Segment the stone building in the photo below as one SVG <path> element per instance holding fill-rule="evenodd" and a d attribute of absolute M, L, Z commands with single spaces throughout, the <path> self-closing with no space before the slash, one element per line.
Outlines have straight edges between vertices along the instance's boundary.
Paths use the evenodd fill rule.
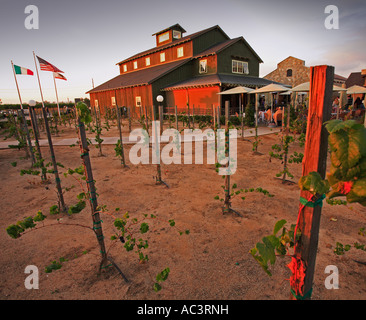
<path fill-rule="evenodd" d="M 265 79 L 274 81 L 293 86 L 294 87 L 303 83 L 310 81 L 310 67 L 305 66 L 305 61 L 291 56 L 282 61 L 278 63 L 277 68 L 273 71 L 265 76 L 264 77 Z M 342 86 L 347 79 L 339 75 L 335 74 L 334 77 L 334 84 L 338 86 Z"/>

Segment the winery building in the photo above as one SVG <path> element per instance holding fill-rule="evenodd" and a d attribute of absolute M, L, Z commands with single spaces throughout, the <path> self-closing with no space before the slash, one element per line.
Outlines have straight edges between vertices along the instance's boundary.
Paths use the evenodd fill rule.
<path fill-rule="evenodd" d="M 213 106 L 223 105 L 223 99 L 230 99 L 232 108 L 238 108 L 238 95 L 228 96 L 217 95 L 218 93 L 232 87 L 239 86 L 244 86 L 252 88 L 261 87 L 273 82 L 259 77 L 259 66 L 263 61 L 242 36 L 232 39 L 217 25 L 184 37 L 185 31 L 178 23 L 170 27 L 153 34 L 156 39 L 156 47 L 139 53 L 117 63 L 120 74 L 87 92 L 90 96 L 91 107 L 98 107 L 103 114 L 104 107 L 111 107 L 116 105 L 130 107 L 133 116 L 139 116 L 141 107 L 147 107 L 150 113 L 153 104 L 157 104 L 156 97 L 161 94 L 164 98 L 163 105 L 167 107 L 177 106 L 179 112 L 186 111 L 187 105 L 195 107 L 199 113 L 209 113 Z M 245 94 L 242 98 L 245 104 L 248 98 Z"/>

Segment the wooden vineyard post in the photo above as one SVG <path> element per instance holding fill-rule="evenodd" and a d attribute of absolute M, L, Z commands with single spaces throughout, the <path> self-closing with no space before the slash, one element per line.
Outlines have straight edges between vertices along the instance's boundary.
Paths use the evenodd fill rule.
<path fill-rule="evenodd" d="M 42 112 L 40 112 L 38 113 L 36 109 L 34 109 L 36 116 L 37 122 L 37 126 L 38 124 L 40 128 L 41 127 L 42 132 L 43 131 L 45 130 L 44 125 L 43 117 Z"/>
<path fill-rule="evenodd" d="M 83 163 L 89 196 L 89 201 L 91 208 L 92 217 L 93 223 L 93 229 L 96 235 L 100 248 L 100 252 L 102 257 L 102 261 L 101 266 L 105 263 L 107 259 L 107 255 L 105 245 L 101 221 L 98 208 L 97 195 L 93 176 L 90 159 L 89 153 L 89 149 L 86 136 L 84 123 L 80 121 L 80 118 L 78 118 L 79 140 L 79 144 L 81 152 L 81 156 Z"/>
<path fill-rule="evenodd" d="M 168 120 L 169 124 L 169 128 L 171 128 L 171 124 L 170 111 L 169 112 L 170 108 L 169 110 L 170 107 L 167 107 Z"/>
<path fill-rule="evenodd" d="M 37 118 L 36 120 L 35 115 L 34 108 L 30 106 L 29 107 L 30 112 L 29 112 L 31 120 L 31 124 L 34 134 L 35 143 L 36 149 L 36 162 L 40 162 L 39 163 L 41 170 L 41 179 L 42 181 L 46 181 L 47 179 L 46 173 L 44 171 L 44 161 L 42 157 L 41 151 L 39 143 L 38 134 L 36 126 L 36 124 Z"/>
<path fill-rule="evenodd" d="M 114 262 L 107 254 L 105 245 L 103 232 L 102 225 L 102 221 L 100 217 L 97 198 L 95 183 L 93 176 L 89 153 L 89 148 L 88 146 L 84 123 L 77 117 L 78 124 L 79 144 L 81 152 L 81 156 L 84 168 L 85 175 L 87 186 L 93 224 L 93 230 L 96 236 L 99 245 L 102 258 L 100 265 L 99 272 L 103 268 L 108 267 L 107 262 L 111 262 L 114 267 L 115 267 L 126 282 L 128 282 L 128 280 L 124 275 L 119 268 Z"/>
<path fill-rule="evenodd" d="M 25 143 L 25 145 L 24 150 L 26 155 L 26 159 L 28 159 L 30 157 L 31 157 L 32 167 L 34 163 L 34 157 L 31 142 L 29 142 L 30 140 L 29 132 L 27 126 L 27 125 L 24 114 L 24 110 L 23 109 L 19 110 L 21 111 L 17 110 L 17 119 L 22 118 L 20 124 L 20 129 L 21 141 L 22 139 Z M 28 136 L 23 133 L 27 132 L 28 130 Z M 17 129 L 14 131 L 17 132 Z M 29 136 L 29 141 L 28 139 Z"/>
<path fill-rule="evenodd" d="M 328 66 L 318 66 L 310 68 L 310 86 L 308 120 L 305 149 L 301 175 L 305 176 L 312 172 L 318 172 L 323 179 L 325 179 L 328 142 L 328 132 L 323 124 L 330 119 L 331 115 L 332 101 L 332 91 L 334 75 L 334 67 Z M 295 253 L 289 266 L 293 273 L 290 280 L 292 299 L 310 299 L 312 291 L 316 257 L 318 245 L 320 219 L 322 207 L 317 203 L 321 202 L 324 195 L 316 195 L 314 199 L 310 192 L 301 190 L 300 197 L 307 200 L 306 205 L 300 205 L 297 227 L 297 230 L 301 232 L 301 237 L 295 245 Z"/>
<path fill-rule="evenodd" d="M 29 112 L 31 119 L 32 128 L 35 136 L 37 136 L 38 140 L 40 137 L 40 132 L 38 127 L 37 116 L 34 107 L 29 106 L 29 108 L 30 112 Z"/>
<path fill-rule="evenodd" d="M 256 142 L 255 147 L 255 152 L 258 152 L 258 115 L 259 117 L 258 110 L 258 93 L 256 93 L 255 96 L 255 138 Z M 256 91 L 258 88 L 259 87 L 256 87 Z"/>
<path fill-rule="evenodd" d="M 230 175 L 226 175 L 225 178 L 225 193 L 224 204 L 223 213 L 229 212 L 231 203 L 230 202 Z M 228 143 L 228 121 L 229 105 L 229 101 L 226 101 L 225 104 L 225 156 L 227 157 L 229 156 Z M 228 167 L 229 165 L 229 160 L 228 162 Z"/>
<path fill-rule="evenodd" d="M 131 112 L 131 108 L 129 107 L 127 107 L 128 115 L 129 130 L 130 133 L 132 130 L 131 125 L 132 127 Z"/>
<path fill-rule="evenodd" d="M 194 119 L 195 115 L 195 108 L 193 104 L 192 109 L 192 127 L 194 131 L 195 127 L 195 117 Z"/>
<path fill-rule="evenodd" d="M 127 167 L 126 166 L 124 151 L 123 140 L 122 131 L 121 124 L 122 126 L 121 119 L 121 111 L 119 107 L 118 106 L 117 101 L 116 104 L 117 120 L 117 124 L 119 132 L 119 137 L 121 149 L 121 165 L 122 163 L 123 167 Z"/>
<path fill-rule="evenodd" d="M 12 113 L 12 117 L 9 118 L 10 121 L 15 128 L 14 133 L 14 137 L 15 135 L 16 140 L 20 141 L 19 130 L 18 132 L 17 124 L 17 120 L 15 120 L 15 117 L 13 111 Z"/>
<path fill-rule="evenodd" d="M 245 138 L 245 133 L 244 131 L 245 127 L 244 122 L 245 118 L 244 114 L 245 112 L 245 108 L 242 104 L 240 107 L 241 111 L 241 123 L 242 139 L 244 141 L 251 141 Z"/>
<path fill-rule="evenodd" d="M 241 102 L 240 103 L 240 108 L 239 106 L 240 110 L 241 124 L 241 130 L 242 140 L 245 140 L 244 133 L 244 108 Z"/>
<path fill-rule="evenodd" d="M 218 106 L 217 107 L 217 128 L 220 128 L 221 127 L 220 120 L 221 113 L 221 109 L 220 105 Z"/>
<path fill-rule="evenodd" d="M 216 116 L 215 107 L 213 104 L 212 109 L 213 114 L 212 112 L 213 122 L 213 130 L 216 131 Z"/>
<path fill-rule="evenodd" d="M 99 107 L 98 109 L 98 115 L 99 127 L 103 126 L 102 125 L 102 120 L 101 111 Z M 77 124 L 77 114 L 75 110 L 75 121 Z"/>
<path fill-rule="evenodd" d="M 32 163 L 32 167 L 34 165 L 35 161 L 34 151 L 33 149 L 32 142 L 30 136 L 30 134 L 27 121 L 25 116 L 24 111 L 22 108 L 20 111 L 21 115 L 24 125 L 25 132 L 26 134 L 26 138 L 28 142 L 28 145 L 31 158 Z"/>
<path fill-rule="evenodd" d="M 282 179 L 282 183 L 285 183 L 286 181 L 287 170 L 288 162 L 288 155 L 289 143 L 285 141 L 288 139 L 289 131 L 285 130 L 285 108 L 283 105 L 282 110 L 282 124 L 281 122 L 282 130 L 282 142 L 285 149 L 283 161 L 284 167 L 284 173 Z M 289 112 L 287 116 L 289 119 Z M 287 145 L 287 146 L 284 145 L 288 144 Z"/>
<path fill-rule="evenodd" d="M 239 115 L 241 119 L 241 132 L 242 140 L 243 140 L 250 141 L 246 139 L 245 140 L 244 125 L 244 111 L 245 111 L 243 103 L 242 94 L 239 94 Z"/>
<path fill-rule="evenodd" d="M 97 107 L 93 106 L 93 111 L 95 111 L 91 114 L 93 115 L 94 112 L 94 116 L 93 118 L 92 116 L 93 121 L 93 125 L 96 126 L 97 113 L 96 108 Z"/>
<path fill-rule="evenodd" d="M 187 104 L 187 114 L 188 128 L 190 129 L 191 128 L 190 125 L 190 111 L 189 104 Z"/>
<path fill-rule="evenodd" d="M 147 106 L 145 106 L 145 117 L 146 131 L 149 132 L 149 128 L 148 117 Z"/>
<path fill-rule="evenodd" d="M 225 176 L 224 197 L 224 201 L 223 214 L 227 213 L 232 212 L 240 216 L 240 214 L 231 208 L 231 203 L 230 201 L 231 199 L 230 174 L 226 174 Z M 228 161 L 226 166 L 229 168 L 230 164 L 229 139 L 229 101 L 225 101 L 225 157 L 227 157 Z"/>
<path fill-rule="evenodd" d="M 178 116 L 177 107 L 175 104 L 175 118 L 176 126 L 176 130 L 179 130 L 178 123 Z"/>
<path fill-rule="evenodd" d="M 53 174 L 55 175 L 56 187 L 60 205 L 60 209 L 62 212 L 66 212 L 66 206 L 64 200 L 61 184 L 61 182 L 58 171 L 57 164 L 53 147 L 53 144 L 49 127 L 46 109 L 42 107 L 43 114 L 48 141 L 51 158 L 53 166 Z"/>

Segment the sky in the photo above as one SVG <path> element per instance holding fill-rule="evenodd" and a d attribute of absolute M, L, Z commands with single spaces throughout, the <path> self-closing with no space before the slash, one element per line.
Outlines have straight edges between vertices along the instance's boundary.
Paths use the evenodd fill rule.
<path fill-rule="evenodd" d="M 17 76 L 20 91 L 23 103 L 33 100 L 41 101 L 33 53 L 53 64 L 63 71 L 67 81 L 56 80 L 57 89 L 60 103 L 89 96 L 85 93 L 92 88 L 92 83 L 97 86 L 119 74 L 118 62 L 156 45 L 154 33 L 178 23 L 187 31 L 184 35 L 188 35 L 218 24 L 230 38 L 243 36 L 264 62 L 260 66 L 260 77 L 264 76 L 277 68 L 277 64 L 290 55 L 305 61 L 306 66 L 311 66 L 325 64 L 334 66 L 337 74 L 347 77 L 353 72 L 359 72 L 366 67 L 366 0 L 360 0 L 215 0 L 105 0 L 101 1 L 89 0 L 0 0 L 0 98 L 3 103 L 20 103 L 11 65 L 11 60 L 17 65 L 34 71 L 34 76 Z M 56 101 L 55 89 L 51 72 L 40 71 L 37 63 L 44 99 L 51 102 Z M 329 5 L 337 6 L 339 15 L 339 29 L 327 29 L 324 22 L 332 13 L 325 13 L 325 8 Z M 38 7 L 39 29 L 27 29 L 24 24 L 31 13 L 25 13 L 25 9 L 29 4 Z"/>

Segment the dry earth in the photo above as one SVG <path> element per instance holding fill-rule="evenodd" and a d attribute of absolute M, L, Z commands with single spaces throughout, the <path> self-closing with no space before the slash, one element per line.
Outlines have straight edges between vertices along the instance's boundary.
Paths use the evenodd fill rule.
<path fill-rule="evenodd" d="M 281 168 L 281 163 L 276 160 L 269 161 L 268 153 L 274 143 L 278 143 L 278 135 L 263 136 L 259 150 L 262 154 L 253 154 L 251 142 L 238 140 L 238 170 L 232 177 L 232 183 L 236 183 L 239 188 L 264 188 L 275 196 L 271 198 L 258 193 L 247 194 L 245 201 L 239 198 L 233 199 L 233 206 L 243 217 L 231 214 L 223 215 L 220 202 L 213 198 L 217 195 L 222 195 L 223 180 L 215 171 L 214 165 L 163 165 L 163 178 L 171 188 L 155 184 L 154 177 L 156 170 L 154 165 L 131 165 L 126 169 L 122 168 L 119 159 L 115 157 L 113 145 L 105 145 L 103 149 L 104 157 L 97 157 L 98 150 L 93 146 L 91 150 L 91 159 L 99 197 L 99 204 L 105 204 L 111 211 L 118 206 L 121 210 L 117 217 L 128 211 L 131 217 L 141 218 L 143 214 L 154 214 L 160 219 L 150 220 L 150 231 L 145 234 L 150 244 L 146 252 L 150 258 L 147 264 L 139 264 L 136 254 L 125 250 L 119 241 L 112 243 L 110 236 L 114 234 L 113 217 L 104 213 L 102 217 L 106 244 L 110 254 L 129 280 L 126 284 L 114 268 L 104 269 L 101 275 L 97 273 L 100 261 L 98 244 L 92 230 L 63 224 L 76 224 L 92 227 L 89 207 L 72 216 L 49 216 L 49 207 L 57 202 L 53 179 L 49 185 L 41 185 L 38 176 L 19 176 L 20 169 L 29 169 L 30 161 L 22 159 L 25 152 L 7 149 L 0 150 L 1 186 L 0 240 L 2 244 L 0 263 L 0 300 L 74 300 L 78 299 L 127 300 L 182 300 L 187 299 L 210 300 L 288 300 L 290 296 L 288 258 L 279 259 L 272 269 L 273 277 L 268 277 L 248 252 L 262 237 L 271 233 L 277 220 L 286 219 L 289 224 L 296 222 L 299 203 L 299 189 L 296 183 L 301 175 L 301 165 L 290 163 L 290 170 L 294 175 L 293 184 L 283 184 L 274 176 Z M 319 245 L 313 293 L 313 300 L 366 300 L 366 266 L 353 260 L 366 261 L 366 253 L 354 249 L 341 256 L 336 256 L 333 252 L 337 241 L 344 243 L 366 242 L 357 232 L 366 222 L 365 208 L 354 204 L 351 210 L 344 207 L 325 204 L 322 211 Z M 42 228 L 28 232 L 15 240 L 10 238 L 5 230 L 8 226 L 28 216 L 34 216 L 39 209 L 48 216 Z M 81 164 L 79 147 L 57 146 L 55 150 L 57 160 L 67 168 L 76 168 Z M 24 272 L 28 264 L 39 267 L 40 277 L 38 290 L 27 290 L 23 284 L 27 276 Z M 338 290 L 325 289 L 324 281 L 328 275 L 324 272 L 327 265 L 338 266 L 340 286 Z M 171 272 L 161 291 L 157 293 L 152 290 L 155 275 L 168 266 Z M 67 258 L 61 269 L 45 274 L 45 266 L 62 257 Z M 80 192 L 77 185 L 74 190 L 65 193 L 66 205 L 76 204 L 76 194 Z M 62 128 L 63 132 L 56 139 L 76 136 L 73 128 Z M 72 177 L 61 177 L 63 188 L 76 184 Z M 44 158 L 49 161 L 48 147 L 42 147 Z M 177 228 L 171 228 L 168 223 L 171 218 L 175 220 Z M 178 230 L 191 230 L 189 235 L 179 235 Z M 105 135 L 118 136 L 115 127 Z M 57 222 L 56 218 L 62 218 L 58 226 L 47 226 Z M 298 145 L 294 145 L 291 150 L 302 151 Z M 132 145 L 125 145 L 126 155 Z M 12 161 L 17 161 L 16 168 L 11 165 Z"/>

